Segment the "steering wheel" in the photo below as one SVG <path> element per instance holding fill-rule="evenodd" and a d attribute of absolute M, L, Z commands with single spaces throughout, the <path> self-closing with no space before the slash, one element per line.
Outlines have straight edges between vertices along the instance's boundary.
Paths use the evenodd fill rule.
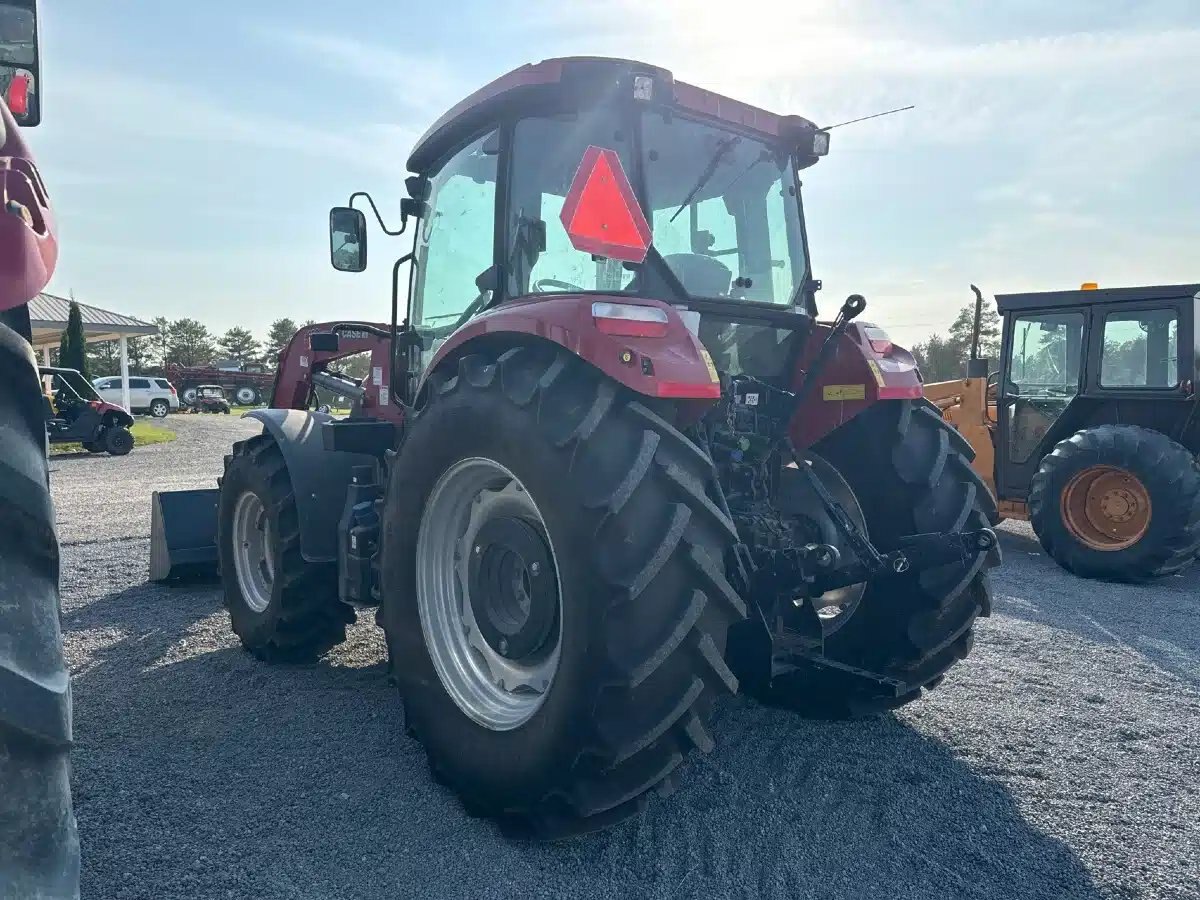
<path fill-rule="evenodd" d="M 533 288 L 534 292 L 546 292 L 550 289 L 573 292 L 583 292 L 585 289 L 577 285 L 567 282 L 550 278 L 542 278 L 534 282 Z"/>

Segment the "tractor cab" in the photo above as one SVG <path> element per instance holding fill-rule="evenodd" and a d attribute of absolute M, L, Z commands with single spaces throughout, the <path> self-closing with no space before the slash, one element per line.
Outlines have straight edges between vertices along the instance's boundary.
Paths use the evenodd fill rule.
<path fill-rule="evenodd" d="M 420 219 L 415 231 L 406 327 L 418 334 L 423 350 L 413 349 L 412 375 L 426 370 L 445 341 L 466 323 L 505 306 L 558 297 L 592 296 L 595 323 L 612 333 L 642 336 L 665 331 L 673 309 L 709 351 L 718 372 L 782 379 L 815 314 L 815 281 L 808 260 L 798 174 L 827 152 L 829 135 L 802 117 L 773 115 L 673 80 L 666 70 L 621 60 L 550 60 L 520 69 L 467 98 L 431 127 L 410 155 L 406 214 Z M 331 215 L 334 268 L 357 272 L 366 262 L 362 213 L 343 207 Z M 638 375 L 654 376 L 656 360 L 633 360 Z M 412 401 L 419 378 L 415 377 L 405 395 Z"/>

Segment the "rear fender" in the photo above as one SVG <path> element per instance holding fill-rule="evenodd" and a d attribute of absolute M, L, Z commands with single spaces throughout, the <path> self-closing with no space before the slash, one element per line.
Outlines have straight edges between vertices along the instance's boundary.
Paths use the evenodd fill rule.
<path fill-rule="evenodd" d="M 311 562 L 328 562 L 337 560 L 337 524 L 342 515 L 353 466 L 376 464 L 376 460 L 370 455 L 326 450 L 323 443 L 322 426 L 334 417 L 324 413 L 286 409 L 260 409 L 248 412 L 242 416 L 260 421 L 281 449 L 291 481 L 299 520 L 301 553 L 305 560 Z"/>
<path fill-rule="evenodd" d="M 872 325 L 852 323 L 838 339 L 831 359 L 821 374 L 817 385 L 796 413 L 789 427 L 790 436 L 798 449 L 810 447 L 875 403 L 887 400 L 909 400 L 922 398 L 923 392 L 915 360 L 907 350 L 893 345 L 884 354 L 875 351 L 864 330 Z M 793 377 L 793 389 L 797 388 L 803 383 L 807 369 L 815 359 L 831 328 L 829 324 L 819 324 L 810 337 L 798 360 Z"/>
<path fill-rule="evenodd" d="M 544 296 L 514 301 L 480 314 L 434 347 L 435 353 L 422 380 L 422 387 L 430 374 L 449 365 L 478 346 L 529 343 L 530 338 L 556 343 L 637 394 L 650 398 L 686 401 L 690 415 L 698 414 L 720 396 L 720 386 L 706 350 L 673 307 L 662 302 L 619 295 L 607 296 L 589 294 Z M 656 307 L 667 312 L 666 334 L 661 337 L 631 337 L 610 335 L 599 330 L 592 316 L 592 303 L 598 301 Z"/>

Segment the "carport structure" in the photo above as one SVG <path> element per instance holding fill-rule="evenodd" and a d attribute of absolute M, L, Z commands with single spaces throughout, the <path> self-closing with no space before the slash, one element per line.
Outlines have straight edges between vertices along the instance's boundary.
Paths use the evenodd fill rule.
<path fill-rule="evenodd" d="M 128 338 L 158 334 L 157 326 L 126 315 L 99 308 L 74 300 L 80 311 L 86 343 L 117 340 L 119 344 L 120 373 L 122 381 L 122 404 L 127 410 L 130 406 L 128 359 Z M 47 293 L 40 293 L 28 303 L 33 348 L 41 351 L 43 365 L 51 365 L 51 347 L 57 347 L 66 328 L 71 300 Z"/>

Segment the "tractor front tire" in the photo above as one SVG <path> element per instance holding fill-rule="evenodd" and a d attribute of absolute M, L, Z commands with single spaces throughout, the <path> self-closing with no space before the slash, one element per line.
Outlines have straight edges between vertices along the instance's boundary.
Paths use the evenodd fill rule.
<path fill-rule="evenodd" d="M 710 499 L 712 468 L 705 452 L 622 388 L 570 354 L 551 348 L 522 347 L 493 358 L 473 354 L 460 360 L 456 373 L 433 379 L 391 474 L 382 513 L 382 617 L 411 735 L 424 745 L 434 778 L 455 791 L 469 813 L 494 819 L 507 834 L 554 840 L 611 826 L 642 809 L 649 795 L 673 790 L 676 770 L 691 752 L 713 747 L 706 723 L 716 697 L 736 691 L 737 681 L 722 658 L 729 624 L 745 617 L 745 606 L 726 579 L 723 560 L 737 539 L 733 525 Z M 473 549 L 461 546 L 474 526 L 474 506 L 488 491 L 462 493 L 464 512 L 439 519 L 442 500 L 462 466 L 493 466 L 520 509 L 535 509 L 537 522 L 490 519 L 476 535 L 496 521 L 542 545 L 556 572 L 553 626 L 531 655 L 558 652 L 556 665 L 536 690 L 541 700 L 507 692 L 505 680 L 489 681 L 482 646 L 465 652 L 454 634 L 484 595 L 465 574 Z M 463 695 L 496 697 L 525 711 L 501 726 L 487 719 L 491 708 Z M 462 565 L 428 553 L 448 543 L 467 559 Z M 438 620 L 431 611 L 436 594 L 455 612 Z M 475 535 L 468 541 L 486 562 L 492 548 Z M 455 671 L 476 671 L 466 682 Z"/>
<path fill-rule="evenodd" d="M 105 451 L 114 456 L 124 456 L 131 452 L 135 443 L 134 437 L 127 427 L 118 425 L 109 425 L 103 432 L 103 440 Z"/>
<path fill-rule="evenodd" d="M 346 626 L 356 620 L 354 610 L 339 600 L 336 563 L 307 563 L 301 554 L 298 516 L 291 480 L 280 448 L 273 437 L 263 434 L 235 444 L 231 455 L 226 457 L 218 505 L 218 552 L 225 599 L 233 629 L 249 652 L 267 662 L 310 662 L 346 639 Z"/>
<path fill-rule="evenodd" d="M 1047 554 L 1066 570 L 1083 577 L 1123 582 L 1139 582 L 1180 572 L 1192 564 L 1200 548 L 1200 464 L 1186 448 L 1160 432 L 1132 425 L 1102 425 L 1080 431 L 1061 442 L 1043 459 L 1031 483 L 1029 506 L 1031 524 Z"/>
<path fill-rule="evenodd" d="M 813 663 L 770 680 L 768 676 L 769 642 L 750 641 L 735 667 L 747 690 L 760 700 L 818 718 L 849 718 L 894 709 L 916 700 L 940 683 L 949 669 L 970 653 L 976 617 L 990 615 L 991 595 L 986 569 L 999 563 L 999 548 L 978 555 L 970 566 L 953 565 L 872 581 L 848 620 L 825 639 L 825 656 L 838 663 L 888 678 L 905 688 Z M 875 404 L 824 440 L 815 449 L 832 463 L 852 489 L 863 511 L 869 538 L 882 553 L 896 549 L 900 538 L 917 533 L 970 531 L 988 527 L 997 520 L 993 497 L 970 465 L 974 453 L 966 442 L 926 401 L 888 401 Z"/>
<path fill-rule="evenodd" d="M 72 898 L 78 896 L 79 844 L 70 791 L 69 754 L 72 739 L 70 675 L 64 661 L 60 628 L 59 551 L 48 478 L 44 401 L 32 348 L 16 333 L 0 324 L 0 522 L 0 654 L 0 897 Z"/>

